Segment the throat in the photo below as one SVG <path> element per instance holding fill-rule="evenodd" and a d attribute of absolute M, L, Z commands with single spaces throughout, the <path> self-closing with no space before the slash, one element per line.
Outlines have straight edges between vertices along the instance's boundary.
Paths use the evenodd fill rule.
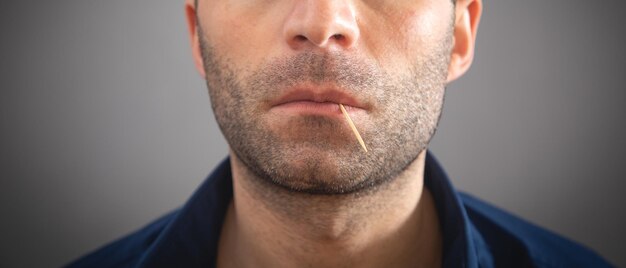
<path fill-rule="evenodd" d="M 236 163 L 233 164 L 234 199 L 227 212 L 220 239 L 218 255 L 218 267 L 421 267 L 437 267 L 441 256 L 441 237 L 437 215 L 432 197 L 428 191 L 423 189 L 423 163 L 419 159 L 389 186 L 379 190 L 374 194 L 334 195 L 315 195 L 286 193 L 276 189 L 260 191 L 246 179 Z"/>

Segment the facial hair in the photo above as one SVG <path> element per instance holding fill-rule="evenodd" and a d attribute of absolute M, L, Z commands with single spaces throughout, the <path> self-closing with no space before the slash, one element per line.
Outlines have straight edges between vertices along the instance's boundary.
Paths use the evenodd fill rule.
<path fill-rule="evenodd" d="M 208 89 L 215 117 L 232 151 L 257 179 L 294 192 L 329 195 L 346 194 L 371 190 L 392 180 L 417 158 L 427 146 L 437 127 L 442 108 L 453 34 L 449 31 L 445 38 L 428 51 L 421 51 L 407 71 L 400 73 L 390 73 L 373 61 L 343 52 L 326 52 L 304 51 L 293 56 L 266 60 L 263 65 L 252 69 L 248 66 L 237 66 L 225 55 L 216 49 L 201 35 L 201 47 Z M 331 85 L 357 98 L 368 106 L 367 119 L 356 123 L 370 151 L 366 153 L 362 152 L 346 122 L 319 115 L 298 115 L 287 119 L 272 117 L 268 103 L 288 89 L 305 83 L 316 86 Z"/>

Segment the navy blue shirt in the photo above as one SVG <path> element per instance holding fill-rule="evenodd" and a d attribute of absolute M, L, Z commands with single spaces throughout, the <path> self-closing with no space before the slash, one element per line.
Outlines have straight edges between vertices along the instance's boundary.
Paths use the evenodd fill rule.
<path fill-rule="evenodd" d="M 438 213 L 443 237 L 443 267 L 466 267 L 470 268 L 505 267 L 614 267 L 596 254 L 580 245 L 509 214 L 469 195 L 457 192 L 434 157 L 429 152 L 426 157 L 425 178 L 425 185 L 433 195 Z M 139 230 L 71 263 L 69 267 L 215 267 L 217 250 L 220 233 L 227 208 L 233 197 L 232 180 L 230 163 L 228 159 L 218 166 L 181 209 L 176 210 L 160 218 Z"/>

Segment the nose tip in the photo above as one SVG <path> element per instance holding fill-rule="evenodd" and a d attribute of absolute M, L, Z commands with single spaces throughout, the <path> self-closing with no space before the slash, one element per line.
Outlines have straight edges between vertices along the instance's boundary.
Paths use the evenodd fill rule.
<path fill-rule="evenodd" d="M 312 46 L 314 47 L 325 48 L 332 46 L 337 46 L 346 49 L 353 47 L 356 43 L 359 37 L 359 31 L 354 10 L 346 1 L 340 0 L 309 0 L 307 1 L 300 1 L 294 8 L 285 25 L 285 33 L 286 41 L 292 49 L 299 49 Z"/>

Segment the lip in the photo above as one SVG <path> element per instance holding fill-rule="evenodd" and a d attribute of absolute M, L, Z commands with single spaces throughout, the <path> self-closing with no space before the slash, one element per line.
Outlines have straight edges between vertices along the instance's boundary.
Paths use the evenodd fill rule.
<path fill-rule="evenodd" d="M 296 89 L 289 90 L 284 94 L 271 103 L 270 102 L 272 109 L 285 110 L 292 112 L 296 112 L 310 114 L 332 114 L 336 115 L 341 113 L 339 108 L 339 104 L 343 104 L 349 113 L 361 110 L 366 110 L 367 107 L 349 94 L 337 89 L 333 88 L 317 89 L 319 88 L 294 88 Z"/>

